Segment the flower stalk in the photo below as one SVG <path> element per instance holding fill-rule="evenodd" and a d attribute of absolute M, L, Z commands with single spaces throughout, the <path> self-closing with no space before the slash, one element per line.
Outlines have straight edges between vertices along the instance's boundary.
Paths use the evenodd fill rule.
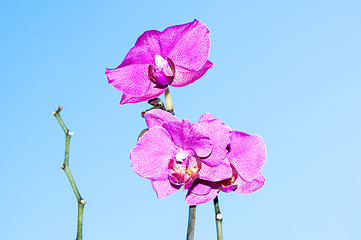
<path fill-rule="evenodd" d="M 216 219 L 217 238 L 217 240 L 223 240 L 222 229 L 222 223 L 223 217 L 221 213 L 220 212 L 220 208 L 219 206 L 218 195 L 214 200 L 215 215 Z"/>
<path fill-rule="evenodd" d="M 69 151 L 70 139 L 74 132 L 70 132 L 67 128 L 62 119 L 60 115 L 60 111 L 64 108 L 61 104 L 56 111 L 52 113 L 58 121 L 63 130 L 65 134 L 66 139 L 65 144 L 65 153 L 63 166 L 61 168 L 66 174 L 73 190 L 78 204 L 78 212 L 77 231 L 77 235 L 76 240 L 82 240 L 82 230 L 83 212 L 84 206 L 87 202 L 82 198 L 76 185 L 73 177 L 69 168 Z"/>
<path fill-rule="evenodd" d="M 187 240 L 194 240 L 195 223 L 196 211 L 196 205 L 192 205 L 190 206 L 189 207 L 188 225 L 187 234 Z"/>

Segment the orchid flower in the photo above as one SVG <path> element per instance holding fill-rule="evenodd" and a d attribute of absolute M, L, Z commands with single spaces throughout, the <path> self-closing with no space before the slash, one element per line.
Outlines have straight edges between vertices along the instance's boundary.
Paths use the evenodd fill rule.
<path fill-rule="evenodd" d="M 131 168 L 140 176 L 151 180 L 153 188 L 160 199 L 178 190 L 183 186 L 184 190 L 190 188 L 196 179 L 201 179 L 215 182 L 231 178 L 232 174 L 230 163 L 226 157 L 227 151 L 227 147 L 230 143 L 231 132 L 230 128 L 217 119 L 210 120 L 206 119 L 210 114 L 205 117 L 204 121 L 197 123 L 192 123 L 187 120 L 180 120 L 168 112 L 161 110 L 151 110 L 144 115 L 149 130 L 140 137 L 137 146 L 131 150 L 130 160 L 132 164 Z M 210 186 L 193 190 L 198 194 L 206 194 L 211 190 Z"/>
<path fill-rule="evenodd" d="M 183 186 L 184 190 L 188 190 L 185 202 L 190 205 L 202 204 L 215 198 L 220 191 L 228 192 L 234 191 L 240 194 L 245 194 L 253 192 L 262 187 L 265 181 L 260 172 L 265 162 L 265 145 L 259 136 L 231 130 L 229 127 L 209 113 L 203 114 L 197 123 L 191 123 L 187 120 L 180 120 L 168 112 L 161 110 L 152 110 L 145 113 L 145 119 L 149 130 L 140 137 L 137 146 L 131 150 L 130 160 L 133 164 L 131 168 L 139 175 L 152 181 L 152 185 L 159 199 L 177 191 Z"/>
<path fill-rule="evenodd" d="M 214 64 L 208 60 L 210 45 L 209 31 L 205 24 L 195 19 L 193 22 L 169 27 L 162 31 L 152 30 L 144 32 L 138 39 L 135 44 L 130 50 L 121 64 L 116 69 L 106 69 L 105 74 L 110 85 L 123 93 L 120 104 L 135 103 L 155 98 L 162 94 L 166 90 L 169 85 L 176 87 L 182 87 L 194 82 L 203 76 Z"/>

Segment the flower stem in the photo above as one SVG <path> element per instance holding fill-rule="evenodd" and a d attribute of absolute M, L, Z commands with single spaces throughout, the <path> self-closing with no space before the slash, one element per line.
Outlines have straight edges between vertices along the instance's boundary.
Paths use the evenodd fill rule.
<path fill-rule="evenodd" d="M 76 240 L 82 240 L 82 230 L 83 210 L 84 206 L 86 203 L 86 201 L 82 199 L 69 168 L 69 151 L 70 139 L 73 134 L 73 133 L 68 130 L 60 116 L 60 112 L 64 106 L 60 105 L 56 111 L 52 113 L 58 121 L 63 130 L 65 134 L 66 139 L 65 144 L 65 153 L 63 166 L 61 168 L 66 174 L 73 190 L 78 203 L 78 214 L 77 231 L 77 235 Z"/>
<path fill-rule="evenodd" d="M 173 105 L 171 97 L 169 90 L 169 88 L 167 88 L 164 94 L 165 98 L 166 107 L 167 111 L 171 112 L 172 114 L 173 112 Z"/>
<path fill-rule="evenodd" d="M 187 238 L 185 239 L 190 240 L 194 240 L 195 223 L 196 211 L 196 205 L 192 205 L 190 206 L 189 207 L 189 212 L 188 223 Z"/>
<path fill-rule="evenodd" d="M 221 213 L 220 212 L 218 197 L 218 195 L 214 200 L 214 204 L 216 219 L 217 238 L 217 240 L 223 240 L 222 229 L 222 223 L 223 217 Z"/>

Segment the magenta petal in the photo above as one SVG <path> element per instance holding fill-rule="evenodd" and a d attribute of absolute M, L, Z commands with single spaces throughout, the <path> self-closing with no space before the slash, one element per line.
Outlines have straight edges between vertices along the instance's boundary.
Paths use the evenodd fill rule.
<path fill-rule="evenodd" d="M 127 95 L 138 96 L 145 94 L 148 90 L 151 82 L 148 77 L 148 65 L 142 64 L 133 64 L 122 67 L 119 67 L 115 69 L 106 69 L 105 75 L 108 81 L 111 86 Z"/>
<path fill-rule="evenodd" d="M 226 156 L 228 152 L 227 147 L 230 144 L 231 130 L 228 126 L 221 121 L 215 118 L 209 113 L 202 115 L 199 122 L 205 129 L 207 129 L 210 134 L 211 142 L 213 147 L 212 152 L 210 156 L 201 161 L 212 167 L 218 166 L 221 162 Z M 213 119 L 211 120 L 205 120 L 207 119 Z"/>
<path fill-rule="evenodd" d="M 161 126 L 166 122 L 179 121 L 177 117 L 176 117 L 172 114 L 166 111 L 158 109 L 154 109 L 145 113 L 144 117 L 147 125 L 149 129 L 155 126 Z"/>
<path fill-rule="evenodd" d="M 259 189 L 264 185 L 265 181 L 265 179 L 261 173 L 259 173 L 254 179 L 248 182 L 243 180 L 239 175 L 234 184 L 237 185 L 237 189 L 235 190 L 234 191 L 239 194 L 248 194 L 254 192 Z"/>
<path fill-rule="evenodd" d="M 164 56 L 167 56 L 172 59 L 176 66 L 180 66 L 187 69 L 195 71 L 201 69 L 206 62 L 209 54 L 210 44 L 209 31 L 205 24 L 195 19 L 194 21 L 186 24 L 169 27 L 162 32 L 160 36 L 160 42 Z"/>
<path fill-rule="evenodd" d="M 136 46 L 132 48 L 131 48 L 123 61 L 117 68 L 123 67 L 128 65 L 137 64 L 146 64 L 148 65 L 153 63 L 154 61 L 154 57 L 147 47 Z"/>
<path fill-rule="evenodd" d="M 170 183 L 169 180 L 152 180 L 152 186 L 157 195 L 158 199 L 161 199 L 177 191 L 181 188 L 181 186 L 177 186 L 173 184 Z"/>
<path fill-rule="evenodd" d="M 220 181 L 231 178 L 232 176 L 232 169 L 229 162 L 227 158 L 226 158 L 216 167 L 210 167 L 203 163 L 199 172 L 198 171 L 200 180 L 201 179 L 210 181 L 215 182 Z"/>
<path fill-rule="evenodd" d="M 163 126 L 170 134 L 174 143 L 178 146 L 185 150 L 191 149 L 200 157 L 206 157 L 210 154 L 212 150 L 212 146 L 208 131 L 198 123 L 191 123 L 187 120 L 183 120 L 181 121 L 164 123 Z"/>
<path fill-rule="evenodd" d="M 200 180 L 195 180 L 193 184 L 188 190 L 193 193 L 199 195 L 204 195 L 208 194 L 211 190 L 212 186 L 213 186 L 211 182 L 202 181 Z"/>
<path fill-rule="evenodd" d="M 164 92 L 165 92 L 166 88 L 163 89 L 157 88 L 155 84 L 153 83 L 151 83 L 148 91 L 144 94 L 140 96 L 134 96 L 123 94 L 122 98 L 120 103 L 121 105 L 129 103 L 136 103 L 149 100 L 155 98 L 159 96 Z"/>
<path fill-rule="evenodd" d="M 177 87 L 181 87 L 185 86 L 194 82 L 203 76 L 208 70 L 214 66 L 215 65 L 211 62 L 207 60 L 203 67 L 200 70 L 196 71 L 191 71 L 186 69 L 179 66 L 177 66 L 175 77 L 172 83 L 171 82 L 171 86 Z"/>
<path fill-rule="evenodd" d="M 211 113 L 206 113 L 204 114 L 200 117 L 198 122 L 204 122 L 214 120 L 218 120 L 218 119 L 214 117 Z"/>
<path fill-rule="evenodd" d="M 219 191 L 219 186 L 216 184 L 211 182 L 201 181 L 196 181 L 193 185 L 189 190 L 186 196 L 185 202 L 189 205 L 195 205 L 202 204 L 208 202 L 212 200 L 218 195 Z M 205 189 L 203 190 L 210 189 L 206 194 L 200 194 L 201 191 L 194 191 L 195 189 L 200 190 L 202 190 L 203 187 Z"/>
<path fill-rule="evenodd" d="M 159 39 L 162 51 L 162 55 L 164 56 L 168 56 L 179 41 L 182 37 L 192 30 L 194 23 L 198 22 L 197 20 L 193 20 L 195 21 L 184 24 L 179 25 L 171 26 L 162 31 L 159 37 Z"/>
<path fill-rule="evenodd" d="M 261 170 L 265 162 L 266 154 L 266 150 L 265 146 L 261 137 L 256 135 L 251 135 L 241 132 L 236 131 L 232 131 L 231 138 L 230 152 L 227 156 L 230 162 L 245 181 L 250 181 L 256 177 Z"/>
<path fill-rule="evenodd" d="M 176 153 L 176 147 L 173 143 L 169 134 L 164 128 L 160 127 L 155 127 L 148 130 L 139 140 L 136 147 L 131 150 L 130 161 L 133 163 L 131 167 L 136 173 L 142 177 L 153 180 L 164 180 L 168 179 L 168 165 L 169 161 Z"/>
<path fill-rule="evenodd" d="M 152 63 L 153 63 L 155 55 L 160 54 L 161 54 L 161 50 L 158 39 L 161 32 L 156 30 L 151 30 L 143 33 L 137 40 L 135 46 L 137 46 L 145 48 L 149 51 L 149 54 L 152 58 Z"/>

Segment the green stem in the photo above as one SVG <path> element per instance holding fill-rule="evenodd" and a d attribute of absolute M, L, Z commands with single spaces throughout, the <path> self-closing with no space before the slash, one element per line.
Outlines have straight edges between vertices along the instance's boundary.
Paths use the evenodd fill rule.
<path fill-rule="evenodd" d="M 214 199 L 214 204 L 216 220 L 217 237 L 217 240 L 223 240 L 222 229 L 222 223 L 223 217 L 221 213 L 220 214 L 220 209 L 219 205 L 218 196 Z"/>
<path fill-rule="evenodd" d="M 189 207 L 189 214 L 188 221 L 187 238 L 185 239 L 190 240 L 194 240 L 195 223 L 196 211 L 196 205 L 192 205 L 190 206 Z"/>
<path fill-rule="evenodd" d="M 69 168 L 69 151 L 70 139 L 73 134 L 73 133 L 68 130 L 61 117 L 60 116 L 60 112 L 64 106 L 60 105 L 56 111 L 52 113 L 58 121 L 63 130 L 65 134 L 66 139 L 65 144 L 65 153 L 63 166 L 61 168 L 66 174 L 68 178 L 76 198 L 78 203 L 78 213 L 77 232 L 77 236 L 76 240 L 82 240 L 82 230 L 83 210 L 84 206 L 86 203 L 86 201 L 82 199 Z"/>
<path fill-rule="evenodd" d="M 76 240 L 82 240 L 82 225 L 84 204 L 87 202 L 83 200 L 80 202 L 78 202 L 78 215 L 77 232 L 77 236 Z"/>

